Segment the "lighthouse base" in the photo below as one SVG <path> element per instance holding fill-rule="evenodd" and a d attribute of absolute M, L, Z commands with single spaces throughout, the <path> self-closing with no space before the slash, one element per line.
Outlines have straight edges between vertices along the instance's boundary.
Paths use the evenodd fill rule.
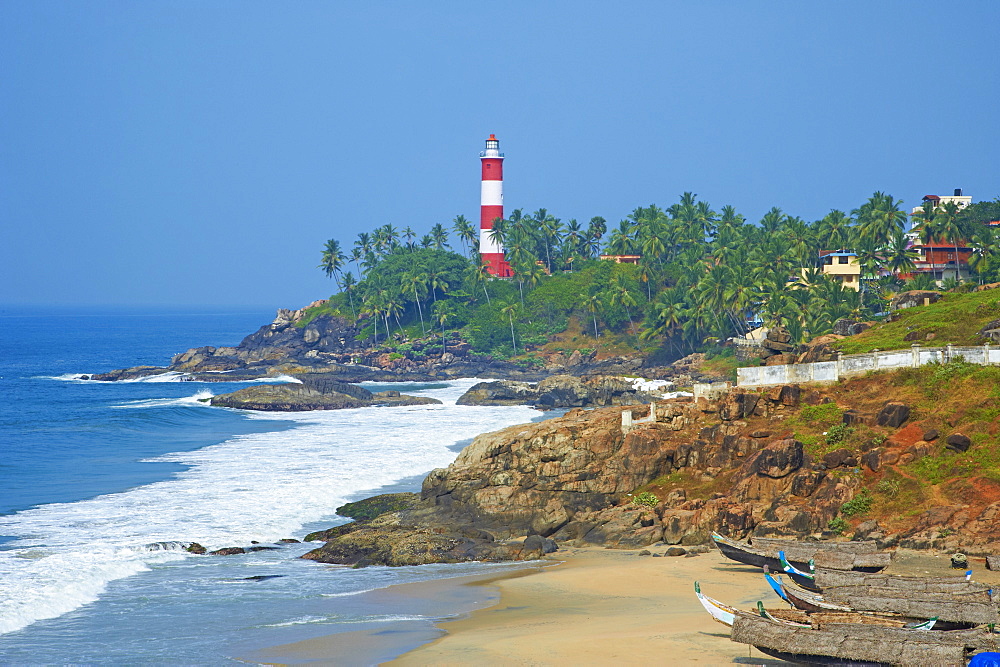
<path fill-rule="evenodd" d="M 513 276 L 514 272 L 509 262 L 507 262 L 503 253 L 485 253 L 480 255 L 482 264 L 487 267 L 489 274 L 494 277 L 503 278 L 509 278 Z"/>

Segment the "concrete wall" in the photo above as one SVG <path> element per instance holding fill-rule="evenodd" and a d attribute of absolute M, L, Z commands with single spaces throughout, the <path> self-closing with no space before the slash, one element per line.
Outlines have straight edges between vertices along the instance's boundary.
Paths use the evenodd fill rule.
<path fill-rule="evenodd" d="M 743 368 L 737 369 L 737 386 L 748 387 L 810 382 L 833 382 L 845 377 L 863 374 L 872 371 L 914 367 L 932 363 L 945 363 L 962 357 L 966 362 L 983 365 L 1000 364 L 1000 349 L 987 344 L 982 346 L 950 346 L 926 349 L 916 344 L 909 349 L 850 355 L 839 355 L 836 361 L 786 365 Z"/>

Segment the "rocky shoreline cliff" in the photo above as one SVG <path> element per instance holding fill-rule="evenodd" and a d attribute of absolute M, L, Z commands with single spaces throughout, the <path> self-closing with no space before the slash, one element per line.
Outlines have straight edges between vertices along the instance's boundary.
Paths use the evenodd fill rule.
<path fill-rule="evenodd" d="M 279 309 L 273 321 L 247 336 L 236 347 L 201 346 L 175 355 L 167 366 L 141 366 L 88 375 L 82 378 L 99 381 L 121 381 L 168 373 L 182 373 L 182 379 L 206 382 L 240 381 L 285 375 L 322 374 L 334 380 L 353 383 L 367 381 L 430 381 L 472 377 L 496 378 L 537 383 L 553 374 L 588 375 L 641 375 L 652 378 L 675 378 L 683 385 L 702 379 L 698 372 L 682 362 L 666 367 L 651 365 L 644 358 L 633 356 L 599 356 L 594 352 L 546 355 L 541 366 L 513 363 L 474 352 L 468 343 L 453 334 L 442 342 L 441 336 L 432 334 L 388 351 L 382 344 L 376 345 L 374 339 L 358 340 L 367 319 L 352 322 L 336 315 L 320 315 L 310 320 L 309 309 L 324 303 L 319 301 L 299 310 Z"/>
<path fill-rule="evenodd" d="M 774 536 L 810 539 L 852 537 L 875 539 L 884 547 L 929 548 L 978 555 L 1000 552 L 1000 525 L 991 520 L 1000 510 L 1000 499 L 916 508 L 891 526 L 861 511 L 872 487 L 879 489 L 921 459 L 948 461 L 964 442 L 961 437 L 942 438 L 911 420 L 909 407 L 895 400 L 838 405 L 827 391 L 789 385 L 760 391 L 732 390 L 712 400 L 677 399 L 656 404 L 654 420 L 639 421 L 650 406 L 575 409 L 558 418 L 479 435 L 449 467 L 430 472 L 409 508 L 343 526 L 317 538 L 329 541 L 306 557 L 329 563 L 391 564 L 532 558 L 561 544 L 637 548 L 653 544 L 706 545 L 713 530 L 735 537 Z M 793 436 L 790 425 L 801 417 L 802 409 L 834 413 L 841 424 L 871 425 L 871 440 L 818 455 Z M 628 410 L 638 419 L 623 427 L 622 412 Z M 934 441 L 920 440 L 918 431 Z"/>

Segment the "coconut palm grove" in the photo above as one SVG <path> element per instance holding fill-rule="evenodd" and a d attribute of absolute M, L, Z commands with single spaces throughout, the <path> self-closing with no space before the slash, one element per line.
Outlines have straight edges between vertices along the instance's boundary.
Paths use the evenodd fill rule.
<path fill-rule="evenodd" d="M 494 222 L 493 238 L 501 243 L 516 274 L 510 279 L 493 279 L 478 260 L 478 228 L 462 215 L 419 236 L 412 228 L 385 224 L 350 241 L 328 240 L 319 267 L 335 282 L 338 292 L 309 314 L 337 314 L 365 325 L 359 337 L 395 350 L 420 337 L 462 337 L 478 352 L 531 364 L 538 361 L 535 350 L 559 348 L 559 334 L 572 333 L 573 347 L 612 353 L 643 352 L 669 361 L 696 351 L 724 354 L 719 345 L 760 325 L 786 327 L 797 344 L 830 332 L 838 318 L 869 320 L 885 317 L 888 301 L 900 291 L 915 289 L 969 290 L 977 284 L 1000 280 L 1000 249 L 997 244 L 1000 197 L 961 208 L 950 202 L 940 205 L 927 201 L 919 211 L 908 214 L 892 196 L 878 191 L 852 211 L 831 210 L 824 218 L 810 222 L 772 207 L 759 221 L 751 222 L 729 205 L 717 210 L 688 191 L 671 207 L 638 207 L 611 229 L 604 218 L 562 221 L 544 208 L 529 214 L 519 209 Z M 914 241 L 943 244 L 972 249 L 953 275 L 913 272 L 917 261 Z M 821 271 L 821 256 L 832 251 L 850 252 L 861 267 L 858 290 Z"/>

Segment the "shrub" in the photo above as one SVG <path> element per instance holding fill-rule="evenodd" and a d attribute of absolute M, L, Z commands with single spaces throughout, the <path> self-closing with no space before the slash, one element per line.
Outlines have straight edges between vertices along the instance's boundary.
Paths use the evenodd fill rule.
<path fill-rule="evenodd" d="M 884 479 L 876 484 L 875 491 L 891 497 L 898 495 L 900 488 L 900 480 L 896 479 Z"/>
<path fill-rule="evenodd" d="M 632 502 L 636 504 L 647 507 L 652 508 L 659 504 L 660 500 L 656 495 L 650 492 L 641 492 L 632 497 Z"/>
<path fill-rule="evenodd" d="M 838 534 L 842 534 L 849 526 L 848 522 L 843 518 L 838 516 L 828 522 L 828 529 Z"/>
<path fill-rule="evenodd" d="M 868 489 L 864 489 L 852 499 L 841 506 L 840 511 L 844 516 L 854 516 L 866 514 L 872 509 L 873 499 Z"/>
<path fill-rule="evenodd" d="M 389 354 L 389 359 L 392 360 L 396 360 L 401 359 L 405 357 L 405 355 L 398 352 L 393 352 Z"/>
<path fill-rule="evenodd" d="M 848 439 L 853 433 L 854 429 L 842 423 L 838 423 L 833 426 L 827 431 L 826 438 L 828 445 L 837 445 L 842 443 Z"/>

